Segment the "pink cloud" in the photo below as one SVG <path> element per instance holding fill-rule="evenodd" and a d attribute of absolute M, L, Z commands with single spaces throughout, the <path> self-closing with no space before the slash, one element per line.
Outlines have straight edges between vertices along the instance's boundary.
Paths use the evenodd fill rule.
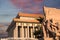
<path fill-rule="evenodd" d="M 29 9 L 39 11 L 40 8 L 42 8 L 42 6 L 39 6 L 42 4 L 43 0 L 11 0 L 11 2 L 12 2 L 15 7 L 16 5 L 16 8 L 20 9 L 21 8 L 25 9 Z M 31 10 L 29 10 L 29 11 L 30 11 Z"/>

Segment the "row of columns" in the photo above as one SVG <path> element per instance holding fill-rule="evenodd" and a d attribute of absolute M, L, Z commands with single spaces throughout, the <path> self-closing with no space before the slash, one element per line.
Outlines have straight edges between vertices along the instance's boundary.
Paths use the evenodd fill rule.
<path fill-rule="evenodd" d="M 18 26 L 19 26 L 17 22 L 16 25 L 16 26 L 14 30 L 14 38 L 18 38 Z M 35 25 L 33 23 L 32 25 L 31 34 L 31 38 L 32 38 L 36 37 L 33 35 Z M 23 22 L 21 25 L 22 29 L 21 31 L 23 33 L 21 35 L 23 39 L 24 37 L 24 27 Z M 29 23 L 27 26 L 27 32 L 26 30 L 27 33 L 26 35 L 28 39 L 29 37 L 30 39 L 29 34 Z"/>

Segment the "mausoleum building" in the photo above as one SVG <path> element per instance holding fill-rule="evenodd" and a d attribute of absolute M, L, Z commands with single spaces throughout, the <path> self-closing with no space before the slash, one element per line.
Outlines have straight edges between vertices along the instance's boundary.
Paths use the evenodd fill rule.
<path fill-rule="evenodd" d="M 37 26 L 40 25 L 39 20 L 38 22 L 37 18 L 44 17 L 43 15 L 39 13 L 38 15 L 38 13 L 36 14 L 32 13 L 34 14 L 30 13 L 25 13 L 19 12 L 18 14 L 13 20 L 9 26 L 7 30 L 8 34 L 8 37 L 19 38 L 23 38 L 21 39 L 26 38 L 35 38 L 35 36 L 33 34 L 34 30 L 37 30 Z"/>

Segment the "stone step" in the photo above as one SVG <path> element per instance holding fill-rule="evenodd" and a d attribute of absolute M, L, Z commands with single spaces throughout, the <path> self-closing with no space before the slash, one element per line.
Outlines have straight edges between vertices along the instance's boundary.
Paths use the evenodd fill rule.
<path fill-rule="evenodd" d="M 53 40 L 53 38 L 44 38 L 44 40 Z"/>

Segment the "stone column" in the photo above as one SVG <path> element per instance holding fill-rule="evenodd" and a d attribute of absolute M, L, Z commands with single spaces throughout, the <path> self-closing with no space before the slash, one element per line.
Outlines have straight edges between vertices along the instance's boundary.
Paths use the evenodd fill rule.
<path fill-rule="evenodd" d="M 24 37 L 24 33 L 23 22 L 22 24 L 22 32 L 21 30 L 22 34 L 21 33 L 22 37 L 23 39 Z"/>
<path fill-rule="evenodd" d="M 18 38 L 18 24 L 16 23 L 14 27 L 15 27 L 14 32 L 14 38 Z"/>
<path fill-rule="evenodd" d="M 27 27 L 28 37 L 29 39 L 29 25 L 27 25 Z"/>
<path fill-rule="evenodd" d="M 34 33 L 35 28 L 34 30 L 34 23 L 33 25 L 33 31 Z M 35 38 L 35 35 L 33 34 L 33 38 Z"/>

